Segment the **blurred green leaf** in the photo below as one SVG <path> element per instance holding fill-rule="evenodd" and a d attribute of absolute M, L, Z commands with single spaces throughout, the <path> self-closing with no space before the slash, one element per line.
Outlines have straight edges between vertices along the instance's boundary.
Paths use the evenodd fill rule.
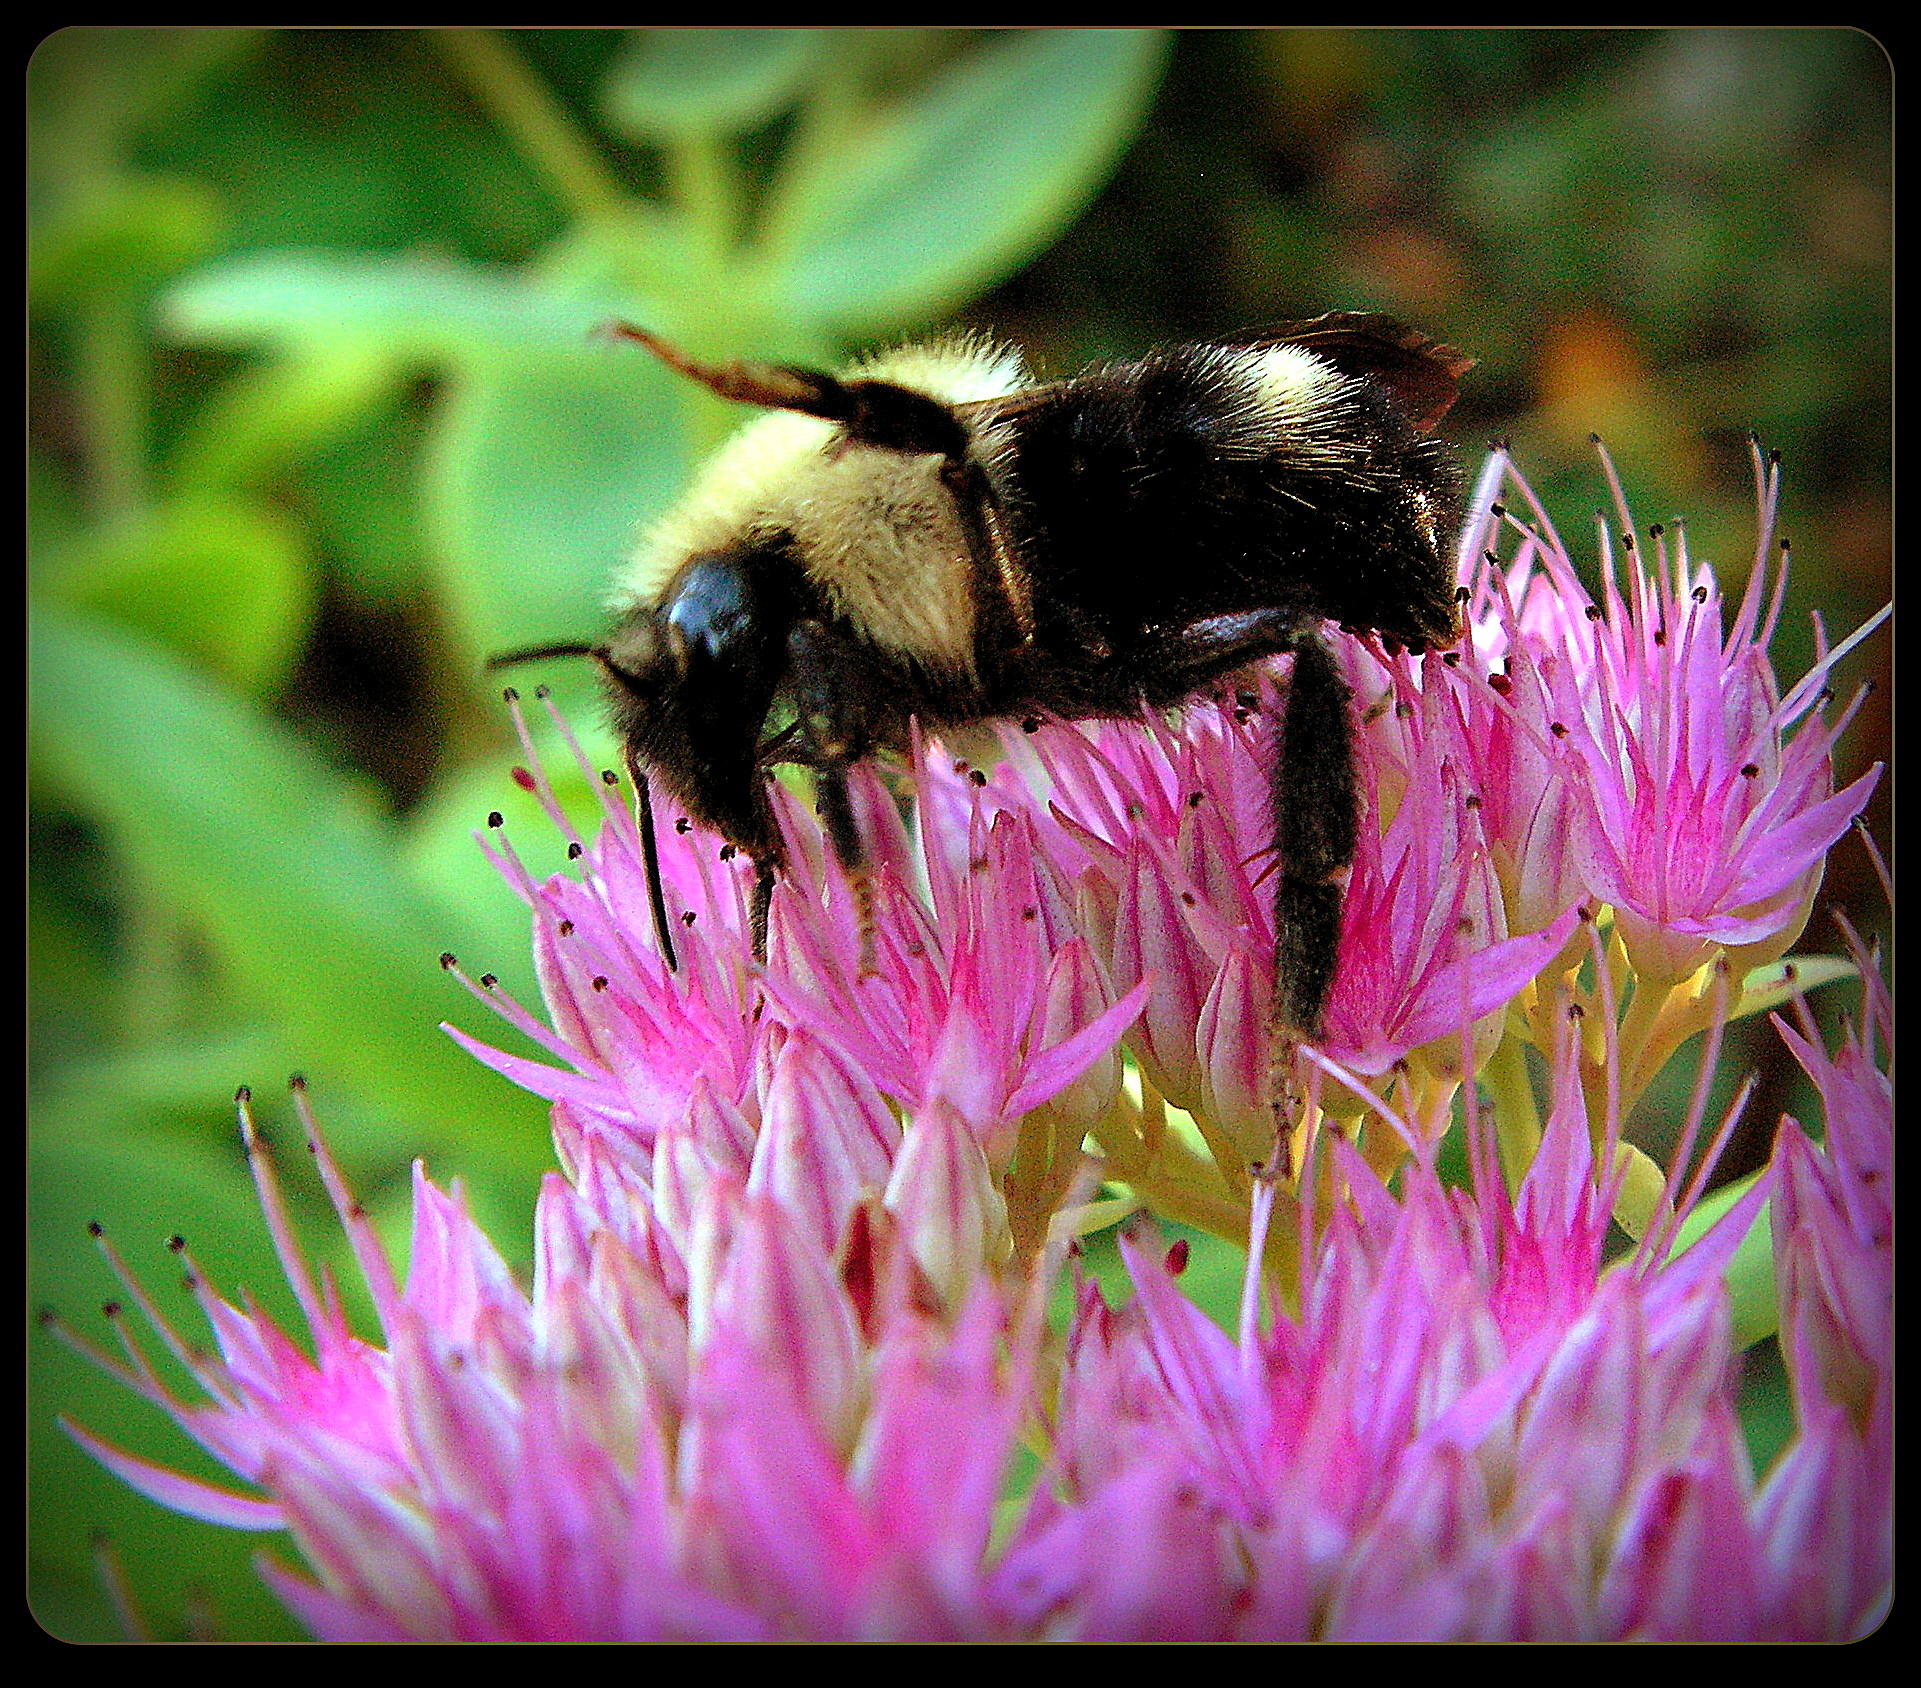
<path fill-rule="evenodd" d="M 220 344 L 267 344 L 307 351 L 319 346 L 360 345 L 426 363 L 495 356 L 511 351 L 580 352 L 609 319 L 633 313 L 632 296 L 587 297 L 528 282 L 513 274 L 419 260 L 306 251 L 251 253 L 212 265 L 174 287 L 164 301 L 163 323 L 183 340 Z"/>
<path fill-rule="evenodd" d="M 152 646 L 72 613 L 43 607 L 31 618 L 31 735 L 35 756 L 103 819 L 146 880 L 203 926 L 244 994 L 277 1021 L 308 1064 L 379 1100 L 430 1142 L 485 1145 L 515 1166 L 546 1159 L 541 1107 L 486 1073 L 436 1028 L 462 1000 L 435 962 L 442 949 L 459 950 L 471 934 L 460 915 L 431 903 L 402 875 L 392 834 L 351 800 L 342 781 L 270 721 Z"/>
<path fill-rule="evenodd" d="M 189 180 L 150 177 L 121 179 L 84 188 L 64 205 L 33 219 L 29 245 L 29 297 L 36 306 L 59 306 L 104 297 L 137 296 L 208 256 L 217 247 L 222 219 L 217 199 L 203 184 Z"/>
<path fill-rule="evenodd" d="M 610 126 L 633 139 L 673 140 L 738 133 L 759 124 L 790 106 L 828 44 L 828 31 L 809 28 L 657 28 L 636 32 L 606 78 L 602 104 Z"/>
<path fill-rule="evenodd" d="M 440 419 L 427 485 L 445 601 L 462 652 L 473 665 L 518 646 L 595 637 L 606 622 L 606 600 L 617 566 L 631 549 L 640 526 L 681 488 L 694 463 L 684 386 L 653 360 L 618 347 L 583 355 L 499 358 L 475 364 L 453 382 Z"/>
<path fill-rule="evenodd" d="M 287 468 L 292 461 L 356 428 L 391 395 L 405 373 L 398 360 L 384 348 L 370 345 L 305 346 L 292 354 L 245 370 L 217 390 L 189 419 L 174 450 L 171 465 L 174 484 L 185 491 L 252 485 Z"/>
<path fill-rule="evenodd" d="M 796 315 L 850 332 L 875 332 L 929 319 L 1010 274 L 1058 235 L 1104 181 L 1144 120 L 1171 42 L 1162 31 L 1061 28 L 1021 35 L 963 55 L 870 129 L 820 157 L 805 179 L 791 183 L 779 208 L 776 288 Z"/>
<path fill-rule="evenodd" d="M 69 605 L 98 612 L 171 647 L 249 695 L 271 694 L 285 678 L 305 640 L 317 597 L 310 564 L 300 531 L 264 503 L 228 494 L 204 494 L 170 502 L 127 523 L 100 528 L 68 547 L 43 585 Z"/>
<path fill-rule="evenodd" d="M 210 76 L 257 48 L 264 32 L 253 29 L 78 27 L 58 30 L 36 46 L 27 73 L 30 179 L 36 212 L 46 209 L 41 192 L 112 171 L 116 155 L 130 137 L 175 117 Z"/>

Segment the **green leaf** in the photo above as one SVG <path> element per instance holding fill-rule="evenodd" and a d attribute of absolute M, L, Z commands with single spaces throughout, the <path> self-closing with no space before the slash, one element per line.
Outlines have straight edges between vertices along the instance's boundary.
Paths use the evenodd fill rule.
<path fill-rule="evenodd" d="M 41 305 L 140 295 L 205 258 L 219 240 L 221 215 L 213 192 L 199 182 L 157 178 L 130 178 L 103 183 L 75 196 L 56 211 L 35 219 L 29 249 L 29 296 Z"/>
<path fill-rule="evenodd" d="M 427 484 L 445 598 L 465 656 L 475 667 L 492 655 L 533 644 L 595 637 L 605 628 L 608 591 L 641 526 L 681 488 L 694 463 L 684 386 L 649 357 L 623 355 L 616 349 L 585 355 L 497 358 L 476 364 L 455 380 L 438 422 Z"/>
<path fill-rule="evenodd" d="M 459 950 L 470 933 L 458 915 L 432 904 L 403 876 L 391 832 L 354 803 L 344 782 L 270 720 L 152 645 L 71 612 L 42 607 L 30 619 L 32 747 L 38 763 L 105 821 L 148 884 L 201 925 L 252 1007 L 272 1017 L 312 1070 L 337 1077 L 409 1122 L 409 1131 L 444 1145 L 484 1144 L 522 1167 L 546 1158 L 541 1107 L 480 1068 L 436 1028 L 451 1013 L 487 1037 L 504 1035 L 498 1023 L 462 1009 L 463 996 L 436 964 L 442 949 Z"/>
<path fill-rule="evenodd" d="M 186 425 L 170 464 L 175 485 L 186 491 L 256 485 L 314 449 L 362 426 L 369 412 L 379 409 L 407 373 L 396 358 L 381 348 L 363 345 L 310 347 L 238 374 L 204 403 Z"/>
<path fill-rule="evenodd" d="M 778 210 L 777 285 L 792 313 L 851 333 L 870 333 L 932 318 L 1009 275 L 1058 237 L 1114 169 L 1145 117 L 1170 44 L 1163 32 L 1077 28 L 1026 33 L 964 56 L 869 129 L 827 153 L 804 179 L 789 184 Z"/>
<path fill-rule="evenodd" d="M 1729 1287 L 1734 1345 L 1740 1350 L 1776 1332 L 1779 1320 L 1778 1292 L 1773 1268 L 1771 1202 L 1763 1203 L 1723 1275 Z M 1726 1214 L 1750 1190 L 1759 1173 L 1721 1187 L 1702 1199 L 1683 1221 L 1670 1252 L 1670 1259 L 1681 1255 Z"/>
<path fill-rule="evenodd" d="M 27 71 L 30 190 L 38 212 L 46 199 L 77 181 L 104 178 L 135 136 L 150 137 L 188 110 L 208 79 L 257 48 L 267 31 L 176 27 L 114 28 L 80 26 L 61 29 L 38 43 Z"/>
<path fill-rule="evenodd" d="M 417 259 L 351 256 L 313 251 L 255 253 L 216 263 L 177 284 L 164 299 L 163 323 L 186 341 L 225 344 L 263 343 L 305 350 L 355 342 L 426 362 L 497 356 L 507 351 L 580 352 L 610 318 L 633 313 L 632 296 L 572 294 L 515 276 Z"/>
<path fill-rule="evenodd" d="M 485 658 L 528 644 L 592 637 L 604 626 L 607 589 L 642 524 L 682 486 L 692 466 L 685 387 L 653 360 L 597 334 L 609 320 L 635 314 L 635 299 L 591 278 L 563 277 L 532 283 L 470 270 L 419 263 L 280 253 L 214 266 L 174 290 L 167 302 L 169 324 L 187 339 L 260 341 L 291 348 L 306 362 L 323 361 L 343 344 L 352 356 L 380 355 L 443 363 L 453 372 L 427 465 L 427 494 L 443 588 L 463 659 L 475 674 Z"/>
<path fill-rule="evenodd" d="M 302 534 L 269 506 L 240 496 L 205 494 L 169 502 L 130 523 L 96 531 L 64 548 L 58 567 L 42 582 L 48 591 L 70 605 L 98 612 L 166 644 L 248 695 L 268 695 L 282 683 L 304 644 L 317 594 Z"/>
<path fill-rule="evenodd" d="M 610 127 L 633 139 L 681 140 L 738 133 L 754 127 L 790 107 L 819 60 L 829 38 L 825 30 L 809 28 L 659 28 L 636 32 L 609 72 L 603 94 L 603 108 Z"/>
<path fill-rule="evenodd" d="M 1768 966 L 1752 970 L 1745 976 L 1741 996 L 1729 1011 L 1730 1020 L 1775 1009 L 1802 993 L 1836 980 L 1859 976 L 1857 967 L 1846 958 L 1829 956 L 1790 956 Z"/>

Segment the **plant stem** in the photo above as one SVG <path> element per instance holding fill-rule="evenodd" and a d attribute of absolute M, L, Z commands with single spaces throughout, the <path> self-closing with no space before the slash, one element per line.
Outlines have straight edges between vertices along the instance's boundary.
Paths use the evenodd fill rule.
<path fill-rule="evenodd" d="M 432 33 L 482 103 L 522 155 L 542 173 L 575 219 L 602 221 L 617 218 L 629 196 L 549 90 L 493 31 L 463 28 L 436 30 Z"/>
<path fill-rule="evenodd" d="M 87 313 L 78 339 L 78 378 L 85 418 L 90 477 L 89 495 L 94 515 L 104 523 L 125 521 L 146 509 L 149 496 L 146 459 L 145 362 L 134 299 L 113 293 L 97 301 Z"/>

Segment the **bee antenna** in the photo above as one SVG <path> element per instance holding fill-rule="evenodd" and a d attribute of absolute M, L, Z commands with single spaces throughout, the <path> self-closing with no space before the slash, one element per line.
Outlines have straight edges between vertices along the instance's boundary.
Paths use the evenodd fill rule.
<path fill-rule="evenodd" d="M 494 672 L 503 668 L 555 657 L 589 657 L 606 662 L 606 647 L 576 642 L 570 642 L 531 647 L 490 657 L 484 665 L 486 672 Z"/>
<path fill-rule="evenodd" d="M 652 916 L 659 948 L 670 972 L 678 972 L 677 956 L 667 916 L 660 871 L 657 839 L 649 782 L 631 746 L 625 746 L 624 761 L 638 797 L 639 822 Z M 615 663 L 607 645 L 570 642 L 533 647 L 492 657 L 484 664 L 488 671 L 552 657 L 587 657 L 637 695 L 650 695 L 654 689 L 645 685 L 637 675 Z"/>
<path fill-rule="evenodd" d="M 831 421 L 845 421 L 851 403 L 846 386 L 833 376 L 789 366 L 752 360 L 709 362 L 698 360 L 644 329 L 620 320 L 605 325 L 605 335 L 638 343 L 670 369 L 728 401 L 809 414 Z"/>
<path fill-rule="evenodd" d="M 528 648 L 491 657 L 483 665 L 489 673 L 502 668 L 555 657 L 586 657 L 596 662 L 604 673 L 619 681 L 627 690 L 638 697 L 649 698 L 657 695 L 658 689 L 634 671 L 616 663 L 608 645 L 569 642 Z"/>

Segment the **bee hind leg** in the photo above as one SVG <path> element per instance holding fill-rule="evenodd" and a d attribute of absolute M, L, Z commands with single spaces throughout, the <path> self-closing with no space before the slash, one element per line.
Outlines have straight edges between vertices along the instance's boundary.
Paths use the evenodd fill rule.
<path fill-rule="evenodd" d="M 1324 1010 L 1336 971 L 1345 880 L 1355 852 L 1359 802 L 1355 771 L 1350 691 L 1323 640 L 1310 632 L 1297 642 L 1283 720 L 1281 750 L 1274 773 L 1275 841 L 1280 870 L 1275 894 L 1276 944 L 1271 1023 L 1271 1093 L 1284 1154 L 1296 1106 L 1296 1049 L 1301 1042 L 1318 1040 L 1324 1033 Z"/>

